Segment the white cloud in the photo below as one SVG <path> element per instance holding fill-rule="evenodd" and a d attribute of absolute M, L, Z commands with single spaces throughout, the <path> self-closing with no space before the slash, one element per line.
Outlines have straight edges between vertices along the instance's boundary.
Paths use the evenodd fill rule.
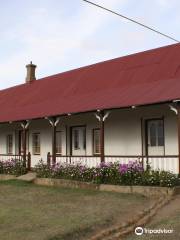
<path fill-rule="evenodd" d="M 0 88 L 11 86 L 16 84 L 23 83 L 25 76 L 25 65 L 31 61 L 38 65 L 37 73 L 38 77 L 54 74 L 77 66 L 84 65 L 109 58 L 115 57 L 139 50 L 143 50 L 149 46 L 154 46 L 158 43 L 154 39 L 159 37 L 153 37 L 150 33 L 111 14 L 81 1 L 77 9 L 77 13 L 71 9 L 71 5 L 67 5 L 65 0 L 60 8 L 57 12 L 55 8 L 53 13 L 51 1 L 49 1 L 51 8 L 46 5 L 39 6 L 32 4 L 25 19 L 16 23 L 8 28 L 4 28 L 0 21 L 1 36 L 0 45 L 0 49 L 6 45 L 1 45 L 1 41 L 5 42 L 7 41 L 11 43 L 12 51 L 8 52 L 0 61 Z M 132 13 L 139 19 L 146 23 L 150 24 L 158 18 L 158 10 L 152 15 L 153 9 L 158 5 L 168 6 L 169 1 L 161 0 L 157 0 L 156 6 L 149 4 L 147 8 L 145 1 L 140 1 L 138 5 L 136 1 L 122 0 L 107 0 L 99 1 L 93 1 L 107 7 L 123 13 L 127 13 L 130 17 Z M 132 2 L 137 4 L 137 8 L 133 10 Z M 67 11 L 73 12 L 73 15 L 68 15 Z M 163 42 L 162 38 L 159 44 Z"/>
<path fill-rule="evenodd" d="M 167 0 L 157 0 L 157 2 L 158 2 L 160 6 L 164 7 L 168 7 L 171 6 L 171 1 Z"/>
<path fill-rule="evenodd" d="M 39 69 L 46 69 L 50 65 L 56 63 L 61 63 L 66 58 L 66 54 L 68 54 L 75 49 L 84 49 L 85 52 L 89 46 L 85 44 L 86 40 L 92 37 L 105 22 L 108 21 L 108 15 L 101 11 L 97 14 L 95 10 L 90 6 L 84 3 L 83 10 L 76 17 L 74 22 L 72 22 L 68 19 L 58 19 L 51 16 L 46 8 L 41 8 L 33 9 L 31 14 L 23 24 L 21 22 L 16 28 L 16 33 L 10 29 L 5 34 L 7 38 L 15 39 L 21 43 L 23 47 L 22 47 L 21 51 L 13 53 L 4 63 L 1 59 L 0 70 L 0 78 L 2 82 L 1 87 L 14 85 L 14 78 L 17 84 L 21 83 L 25 76 L 25 64 L 32 60 L 38 64 Z M 113 0 L 109 6 L 114 6 L 120 1 L 116 0 Z M 106 4 L 108 1 L 104 1 Z M 45 75 L 43 72 L 41 75 Z M 4 81 L 8 80 L 8 82 Z"/>

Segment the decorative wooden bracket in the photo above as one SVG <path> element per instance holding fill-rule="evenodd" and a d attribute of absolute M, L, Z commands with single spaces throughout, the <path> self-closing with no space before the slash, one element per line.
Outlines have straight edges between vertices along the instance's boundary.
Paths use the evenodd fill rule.
<path fill-rule="evenodd" d="M 47 119 L 52 127 L 54 127 L 55 125 L 55 128 L 58 124 L 60 120 L 60 117 L 52 118 L 47 117 L 44 119 Z"/>
<path fill-rule="evenodd" d="M 101 112 L 99 109 L 99 112 L 98 110 L 96 114 L 95 112 L 95 117 L 97 118 L 99 122 L 101 121 L 105 122 L 105 121 L 108 117 L 110 113 L 110 111 L 105 112 L 107 113 Z"/>
<path fill-rule="evenodd" d="M 28 129 L 30 122 L 30 120 L 26 120 L 20 123 L 21 127 L 25 130 Z"/>
<path fill-rule="evenodd" d="M 172 105 L 170 104 L 168 105 L 171 111 L 174 111 L 177 116 L 178 112 L 177 108 L 176 108 Z"/>

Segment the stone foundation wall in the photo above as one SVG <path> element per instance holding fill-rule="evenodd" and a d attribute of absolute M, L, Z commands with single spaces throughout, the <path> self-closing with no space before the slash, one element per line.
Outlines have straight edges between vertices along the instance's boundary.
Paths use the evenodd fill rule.
<path fill-rule="evenodd" d="M 72 187 L 70 188 L 74 188 L 91 189 L 102 191 L 116 192 L 123 193 L 134 193 L 143 195 L 147 197 L 158 197 L 163 195 L 168 196 L 166 195 L 171 196 L 179 193 L 180 195 L 180 187 L 170 188 L 166 187 L 162 187 L 142 186 L 124 186 L 116 185 L 100 184 L 96 184 L 85 182 L 61 179 L 41 178 L 36 178 L 34 181 L 35 184 L 49 186 Z"/>

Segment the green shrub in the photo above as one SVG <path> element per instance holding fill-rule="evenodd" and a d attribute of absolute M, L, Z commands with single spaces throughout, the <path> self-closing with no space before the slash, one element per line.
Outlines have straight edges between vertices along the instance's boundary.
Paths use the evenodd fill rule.
<path fill-rule="evenodd" d="M 25 166 L 24 165 L 22 160 L 18 159 L 8 159 L 10 160 L 0 161 L 0 174 L 10 174 L 18 176 L 26 173 L 27 171 Z"/>
<path fill-rule="evenodd" d="M 142 166 L 142 164 L 136 161 L 134 162 L 130 161 L 128 164 L 110 163 L 101 163 L 99 166 L 91 168 L 86 167 L 79 164 L 78 165 L 62 164 L 58 163 L 53 166 L 48 166 L 41 161 L 34 167 L 38 177 L 49 178 L 57 178 L 75 180 L 88 182 L 92 182 L 98 184 L 102 184 L 125 185 L 138 185 L 153 186 L 172 187 L 178 185 L 178 176 L 170 172 L 162 171 L 153 171 L 149 169 L 145 171 Z"/>

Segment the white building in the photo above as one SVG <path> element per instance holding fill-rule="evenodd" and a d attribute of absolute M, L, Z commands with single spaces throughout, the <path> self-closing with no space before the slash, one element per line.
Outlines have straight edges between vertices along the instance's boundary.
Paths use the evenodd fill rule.
<path fill-rule="evenodd" d="M 180 148 L 180 113 L 179 109 L 180 89 L 180 43 L 160 48 L 111 60 L 47 77 L 35 81 L 35 65 L 31 64 L 27 65 L 27 72 L 26 83 L 21 85 L 0 91 L 0 159 L 4 160 L 13 157 L 23 157 L 27 159 L 28 151 L 30 155 L 32 168 L 40 159 L 53 162 L 81 162 L 90 166 L 94 166 L 101 161 L 115 161 L 126 162 L 137 159 L 142 160 L 145 166 L 148 161 L 152 168 L 168 170 L 178 173 L 180 172 L 179 156 Z"/>

